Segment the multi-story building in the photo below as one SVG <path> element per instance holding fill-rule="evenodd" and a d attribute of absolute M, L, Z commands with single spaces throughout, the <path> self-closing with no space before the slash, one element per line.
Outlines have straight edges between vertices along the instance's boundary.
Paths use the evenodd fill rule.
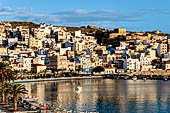
<path fill-rule="evenodd" d="M 126 58 L 128 59 L 124 59 L 124 68 L 126 72 L 135 72 L 140 71 L 140 63 L 139 59 L 135 58 Z"/>
<path fill-rule="evenodd" d="M 158 45 L 157 52 L 160 58 L 161 57 L 164 55 L 162 54 L 166 54 L 168 49 L 167 48 L 167 44 L 165 43 L 161 43 Z"/>
<path fill-rule="evenodd" d="M 63 56 L 59 55 L 58 57 L 57 55 L 57 68 L 60 72 L 67 71 L 68 64 L 67 60 L 67 56 Z"/>

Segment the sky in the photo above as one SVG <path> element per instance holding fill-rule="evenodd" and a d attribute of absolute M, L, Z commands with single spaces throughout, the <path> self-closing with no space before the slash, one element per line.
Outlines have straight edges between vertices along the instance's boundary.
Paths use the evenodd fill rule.
<path fill-rule="evenodd" d="M 108 29 L 112 29 L 120 27 L 121 28 L 125 28 L 129 31 L 150 31 L 159 30 L 165 33 L 170 33 L 170 21 L 169 23 L 170 17 L 170 0 L 0 0 L 0 21 L 31 21 L 39 24 L 40 23 L 52 24 L 60 26 L 76 26 L 74 27 L 80 26 L 95 25 L 99 27 Z"/>

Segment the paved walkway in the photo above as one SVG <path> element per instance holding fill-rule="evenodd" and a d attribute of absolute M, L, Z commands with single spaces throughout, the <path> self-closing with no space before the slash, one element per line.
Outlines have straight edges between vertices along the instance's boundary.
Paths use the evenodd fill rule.
<path fill-rule="evenodd" d="M 0 113 L 37 113 L 37 111 L 28 111 L 24 108 L 19 106 L 18 109 L 18 111 L 16 112 L 11 111 L 13 110 L 13 104 L 12 103 L 8 104 L 10 105 L 0 104 Z"/>

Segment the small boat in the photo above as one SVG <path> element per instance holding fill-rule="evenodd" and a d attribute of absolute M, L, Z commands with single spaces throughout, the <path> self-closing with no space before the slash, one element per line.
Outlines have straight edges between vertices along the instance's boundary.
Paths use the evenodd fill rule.
<path fill-rule="evenodd" d="M 56 113 L 57 113 L 57 111 L 62 111 L 62 106 L 60 105 L 59 107 L 54 110 L 56 110 Z"/>
<path fill-rule="evenodd" d="M 50 107 L 47 105 L 40 105 L 40 109 L 43 110 L 50 110 Z"/>
<path fill-rule="evenodd" d="M 124 80 L 126 80 L 130 78 L 128 76 L 124 76 Z"/>
<path fill-rule="evenodd" d="M 135 76 L 131 79 L 135 81 L 137 80 L 137 77 Z"/>
<path fill-rule="evenodd" d="M 146 81 L 146 78 L 143 78 L 144 81 Z"/>
<path fill-rule="evenodd" d="M 39 108 L 39 103 L 37 101 L 31 100 L 25 100 L 23 101 L 24 107 L 25 108 L 31 110 L 37 110 L 35 109 Z"/>
<path fill-rule="evenodd" d="M 68 110 L 67 113 L 73 113 L 72 110 Z"/>
<path fill-rule="evenodd" d="M 169 79 L 166 77 L 162 80 L 167 81 Z"/>
<path fill-rule="evenodd" d="M 162 76 L 162 78 L 164 81 L 168 81 L 168 76 Z"/>
<path fill-rule="evenodd" d="M 24 100 L 38 100 L 38 97 L 34 98 L 33 96 L 27 96 L 29 97 L 25 97 Z"/>

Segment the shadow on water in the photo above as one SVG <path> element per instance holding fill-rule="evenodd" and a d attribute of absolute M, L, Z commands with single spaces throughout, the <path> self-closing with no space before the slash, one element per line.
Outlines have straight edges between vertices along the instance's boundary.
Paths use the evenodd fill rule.
<path fill-rule="evenodd" d="M 114 112 L 128 113 L 151 112 L 153 113 L 158 112 L 170 112 L 170 82 L 166 81 L 156 80 L 146 80 L 148 81 L 139 80 L 135 81 L 131 80 L 122 80 L 102 79 L 88 79 L 84 80 L 70 80 L 50 82 L 27 83 L 24 83 L 26 87 L 29 91 L 29 95 L 32 95 L 39 98 L 40 103 L 47 103 L 51 105 L 55 108 L 59 107 L 60 106 L 65 109 L 79 112 L 82 111 L 111 113 Z M 81 90 L 78 94 L 75 89 L 78 87 L 81 87 Z"/>

